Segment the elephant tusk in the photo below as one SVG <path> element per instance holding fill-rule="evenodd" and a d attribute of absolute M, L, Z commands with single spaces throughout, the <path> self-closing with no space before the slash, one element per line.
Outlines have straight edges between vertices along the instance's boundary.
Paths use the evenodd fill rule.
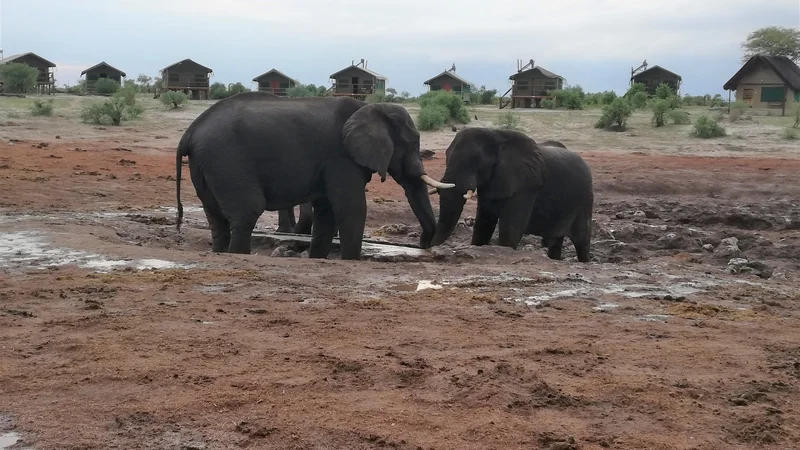
<path fill-rule="evenodd" d="M 466 194 L 464 194 L 464 198 L 467 200 L 471 199 L 476 194 L 475 191 L 471 190 L 468 190 Z"/>
<path fill-rule="evenodd" d="M 449 183 L 444 183 L 435 180 L 431 178 L 428 175 L 424 174 L 421 177 L 422 181 L 432 187 L 439 189 L 447 189 L 455 187 L 455 184 Z"/>
<path fill-rule="evenodd" d="M 436 188 L 432 188 L 428 190 L 428 195 L 432 195 L 438 193 L 438 189 Z"/>

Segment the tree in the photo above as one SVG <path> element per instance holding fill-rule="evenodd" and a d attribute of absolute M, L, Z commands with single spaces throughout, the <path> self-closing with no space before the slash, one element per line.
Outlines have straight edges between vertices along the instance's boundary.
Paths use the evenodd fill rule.
<path fill-rule="evenodd" d="M 387 88 L 386 91 L 387 94 L 397 95 L 397 92 L 395 88 Z"/>
<path fill-rule="evenodd" d="M 152 79 L 151 77 L 146 75 L 147 74 L 140 74 L 137 78 L 137 80 L 136 80 L 145 92 L 150 92 Z"/>
<path fill-rule="evenodd" d="M 784 56 L 795 62 L 800 61 L 800 29 L 787 27 L 770 26 L 755 30 L 749 34 L 742 46 L 745 52 L 741 62 L 745 62 L 754 55 L 763 55 Z"/>
<path fill-rule="evenodd" d="M 10 63 L 0 66 L 0 77 L 4 82 L 3 91 L 9 93 L 24 93 L 33 92 L 36 87 L 36 81 L 39 73 L 37 69 L 28 65 L 19 63 Z"/>

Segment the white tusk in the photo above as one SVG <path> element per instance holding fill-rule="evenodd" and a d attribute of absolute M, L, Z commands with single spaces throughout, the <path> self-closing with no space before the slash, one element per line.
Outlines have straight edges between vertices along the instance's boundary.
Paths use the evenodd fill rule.
<path fill-rule="evenodd" d="M 438 193 L 438 189 L 436 188 L 432 188 L 428 190 L 428 195 L 432 195 Z"/>
<path fill-rule="evenodd" d="M 476 193 L 472 190 L 468 190 L 466 194 L 464 194 L 464 198 L 468 200 L 472 198 L 475 194 Z"/>
<path fill-rule="evenodd" d="M 444 183 L 435 180 L 431 178 L 428 175 L 424 174 L 420 177 L 425 183 L 432 187 L 440 189 L 447 189 L 455 187 L 455 184 L 448 183 Z"/>

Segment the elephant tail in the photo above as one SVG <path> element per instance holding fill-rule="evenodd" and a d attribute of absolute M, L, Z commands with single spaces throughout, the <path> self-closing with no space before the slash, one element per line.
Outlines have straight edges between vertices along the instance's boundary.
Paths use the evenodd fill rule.
<path fill-rule="evenodd" d="M 176 227 L 179 233 L 182 222 L 183 214 L 183 208 L 180 196 L 181 188 L 180 190 L 182 169 L 181 170 L 183 156 L 188 156 L 190 150 L 189 137 L 189 133 L 185 133 L 182 137 L 178 145 L 176 153 L 176 190 L 177 210 Z"/>

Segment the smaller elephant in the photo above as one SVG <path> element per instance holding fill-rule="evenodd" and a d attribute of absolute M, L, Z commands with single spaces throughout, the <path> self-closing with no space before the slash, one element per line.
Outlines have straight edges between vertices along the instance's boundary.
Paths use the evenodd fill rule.
<path fill-rule="evenodd" d="M 277 231 L 278 232 L 301 234 L 311 234 L 313 213 L 313 209 L 311 203 L 307 203 L 299 204 L 299 216 L 297 220 L 295 220 L 294 211 L 294 207 L 288 209 L 278 211 L 279 219 Z"/>
<path fill-rule="evenodd" d="M 489 243 L 499 221 L 499 245 L 516 249 L 524 233 L 540 236 L 550 258 L 560 260 L 564 237 L 569 237 L 575 247 L 579 262 L 588 262 L 590 258 L 591 221 L 593 205 L 592 173 L 589 167 L 581 157 L 557 141 L 546 141 L 539 144 L 525 134 L 516 131 L 481 128 L 476 127 L 459 130 L 446 152 L 446 167 L 442 182 L 455 183 L 456 187 L 448 190 L 430 189 L 429 194 L 440 192 L 440 213 L 431 245 L 440 245 L 451 235 L 459 219 L 466 201 L 476 195 L 478 203 L 471 245 L 485 245 Z"/>

